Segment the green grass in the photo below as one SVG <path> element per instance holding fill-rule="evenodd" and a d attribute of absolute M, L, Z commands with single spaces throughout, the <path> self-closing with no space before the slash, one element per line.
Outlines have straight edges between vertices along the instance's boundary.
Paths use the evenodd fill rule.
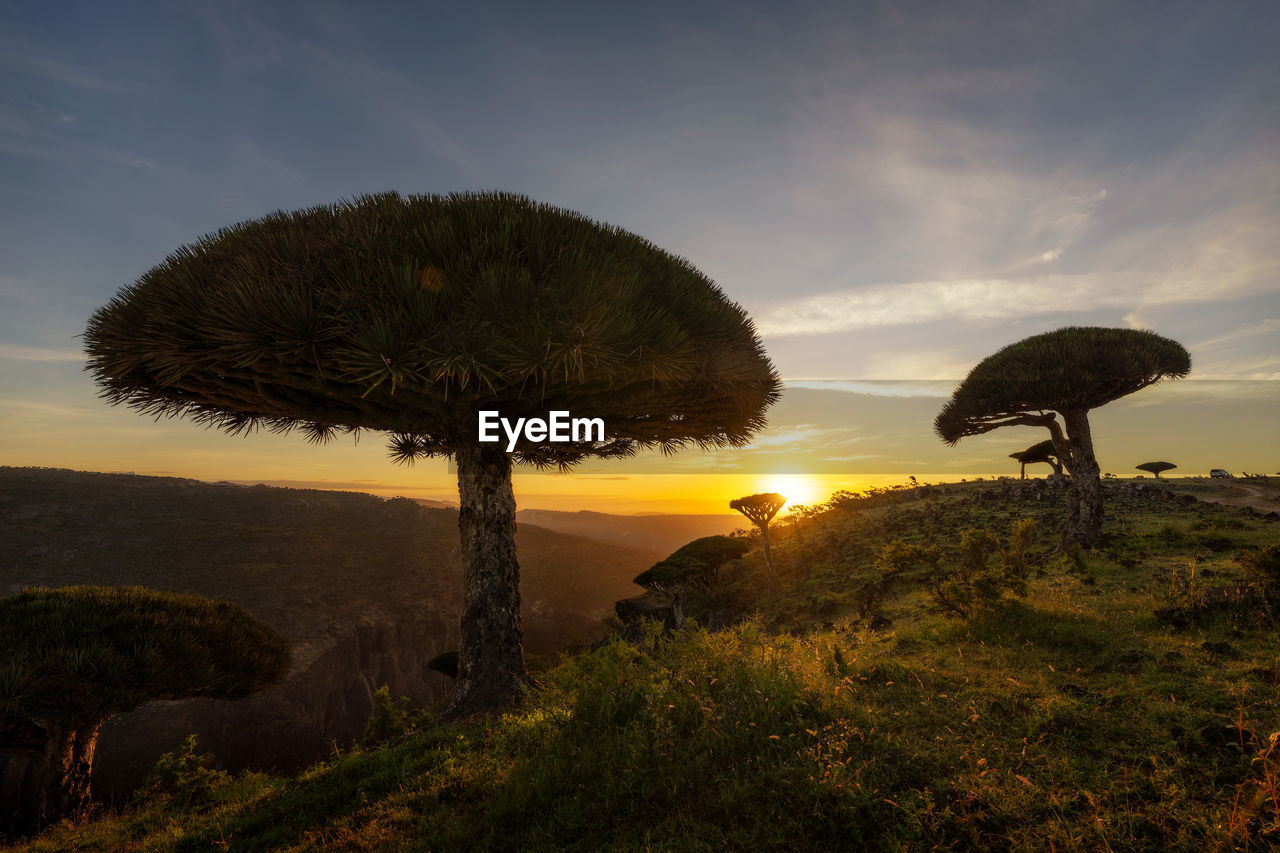
<path fill-rule="evenodd" d="M 1274 612 L 1260 602 L 1215 596 L 1243 578 L 1236 554 L 1280 539 L 1277 524 L 1242 510 L 1113 492 L 1108 508 L 1108 545 L 1073 562 L 1051 554 L 1062 512 L 1059 496 L 1038 501 L 1020 485 L 987 482 L 839 501 L 796 525 L 776 524 L 781 593 L 773 599 L 754 551 L 727 572 L 722 589 L 702 615 L 727 627 L 615 642 L 565 660 L 540 675 L 545 684 L 519 711 L 497 718 L 438 727 L 422 716 L 418 728 L 382 748 L 351 752 L 289 779 L 247 774 L 215 786 L 213 802 L 186 810 L 158 801 L 75 828 L 59 828 L 19 849 L 32 850 L 862 850 L 1263 850 L 1280 823 L 1275 783 L 1280 761 L 1270 736 L 1280 730 L 1280 657 Z M 909 576 L 882 607 L 891 624 L 873 632 L 846 599 L 851 589 L 875 571 L 875 553 L 894 537 L 953 550 L 962 529 L 985 526 L 1002 535 L 1021 517 L 1038 518 L 1041 560 L 1024 597 L 1008 596 L 963 620 L 943 615 Z M 1156 618 L 1157 608 L 1183 607 L 1186 627 L 1173 628 Z M 976 494 L 1004 489 L 1004 495 L 976 502 Z"/>

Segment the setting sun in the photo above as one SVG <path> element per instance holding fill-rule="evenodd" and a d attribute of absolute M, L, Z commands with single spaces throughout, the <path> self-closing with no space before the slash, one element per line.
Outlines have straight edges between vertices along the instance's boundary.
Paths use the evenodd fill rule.
<path fill-rule="evenodd" d="M 760 479 L 761 491 L 778 493 L 787 498 L 786 510 L 799 505 L 809 505 L 824 502 L 829 495 L 824 493 L 822 485 L 814 479 L 805 475 L 771 475 Z"/>

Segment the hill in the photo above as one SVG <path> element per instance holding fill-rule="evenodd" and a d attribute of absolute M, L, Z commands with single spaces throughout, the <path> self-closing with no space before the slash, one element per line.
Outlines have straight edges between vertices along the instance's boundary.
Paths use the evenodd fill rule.
<path fill-rule="evenodd" d="M 737 529 L 750 526 L 748 522 L 739 514 L 666 514 L 620 515 L 584 510 L 575 512 L 535 509 L 524 509 L 517 512 L 518 523 L 531 524 L 564 533 L 588 537 L 629 547 L 654 549 L 665 556 L 691 540 L 712 535 L 727 534 Z"/>
<path fill-rule="evenodd" d="M 32 585 L 136 585 L 233 601 L 285 634 L 293 642 L 295 666 L 285 684 L 246 702 L 154 703 L 110 722 L 100 741 L 96 780 L 104 789 L 122 793 L 190 730 L 229 767 L 296 769 L 360 733 L 372 707 L 372 692 L 382 684 L 422 705 L 440 700 L 448 686 L 443 677 L 426 670 L 426 660 L 456 645 L 462 586 L 456 510 L 425 508 L 408 499 L 385 500 L 365 494 L 206 483 L 186 479 L 25 468 L 0 468 L 0 595 Z M 665 553 L 604 543 L 524 524 L 518 529 L 527 651 L 544 656 L 600 638 L 616 599 L 640 592 L 630 581 Z M 17 771 L 0 760 L 0 796 L 16 783 Z"/>
<path fill-rule="evenodd" d="M 289 779 L 247 774 L 217 785 L 195 806 L 162 792 L 138 808 L 17 847 L 26 850 L 388 850 L 1186 850 L 1264 849 L 1280 836 L 1280 649 L 1274 644 L 1280 601 L 1280 537 L 1276 520 L 1251 510 L 1206 503 L 1152 483 L 1107 481 L 1107 543 L 1094 553 L 1053 551 L 1063 514 L 1061 491 L 1041 481 L 1002 480 L 836 496 L 813 515 L 776 531 L 777 591 L 764 576 L 759 550 L 726 567 L 720 585 L 701 601 L 703 613 L 730 624 L 722 630 L 647 631 L 575 655 L 541 675 L 546 686 L 515 714 L 442 726 L 427 713 L 409 718 L 389 744 L 333 758 Z M 962 570 L 976 543 L 987 543 L 978 573 L 989 580 L 1024 559 L 1023 589 L 980 588 L 963 617 L 943 605 L 965 586 Z M 924 559 L 894 561 L 906 553 L 935 554 L 949 586 L 937 584 Z M 868 584 L 885 593 L 868 603 Z"/>

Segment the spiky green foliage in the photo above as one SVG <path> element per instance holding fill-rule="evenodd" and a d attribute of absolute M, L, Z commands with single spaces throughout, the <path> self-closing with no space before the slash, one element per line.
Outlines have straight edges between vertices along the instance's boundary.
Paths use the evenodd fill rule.
<path fill-rule="evenodd" d="M 705 584 L 725 562 L 740 557 L 750 549 L 750 544 L 746 539 L 723 536 L 710 536 L 695 540 L 685 545 L 635 578 L 634 583 L 643 587 L 659 591 L 681 586 Z"/>
<path fill-rule="evenodd" d="M 1136 465 L 1135 469 L 1146 471 L 1151 473 L 1158 478 L 1163 472 L 1177 468 L 1177 465 L 1166 461 L 1154 461 Z"/>
<path fill-rule="evenodd" d="M 1024 450 L 1008 455 L 1021 464 L 1023 477 L 1025 477 L 1025 468 L 1027 464 L 1045 463 L 1053 466 L 1055 474 L 1060 474 L 1062 466 L 1052 440 L 1051 439 L 1039 442 Z"/>
<path fill-rule="evenodd" d="M 1052 464 L 1056 457 L 1056 452 L 1052 440 L 1043 440 L 1024 450 L 1009 454 L 1010 457 L 1023 464 L 1046 463 Z"/>
<path fill-rule="evenodd" d="M 1069 327 L 1030 337 L 1005 347 L 980 362 L 956 390 L 935 420 L 935 431 L 950 446 L 966 436 L 977 435 L 1008 425 L 1043 425 L 1046 414 L 1091 410 L 1165 379 L 1182 377 L 1190 373 L 1190 355 L 1180 344 L 1149 331 L 1094 327 Z"/>
<path fill-rule="evenodd" d="M 299 429 L 312 441 L 362 429 L 391 432 L 390 451 L 397 461 L 450 453 L 462 443 L 476 443 L 478 409 L 497 409 L 507 418 L 543 416 L 551 409 L 605 419 L 607 442 L 519 445 L 515 458 L 538 465 L 566 467 L 586 456 L 624 456 L 641 447 L 741 446 L 764 424 L 763 411 L 778 395 L 779 382 L 746 314 L 693 266 L 631 233 L 508 192 L 404 196 L 391 192 L 240 223 L 182 247 L 95 313 L 85 334 L 89 366 L 107 400 L 155 416 L 183 415 L 234 434 L 262 427 L 281 432 Z"/>
<path fill-rule="evenodd" d="M 14 746 L 12 737 L 53 720 L 75 723 L 130 711 L 146 701 L 202 697 L 241 698 L 280 680 L 288 669 L 290 656 L 287 640 L 234 604 L 146 589 L 83 586 L 58 588 L 34 588 L 0 599 L 0 746 Z"/>

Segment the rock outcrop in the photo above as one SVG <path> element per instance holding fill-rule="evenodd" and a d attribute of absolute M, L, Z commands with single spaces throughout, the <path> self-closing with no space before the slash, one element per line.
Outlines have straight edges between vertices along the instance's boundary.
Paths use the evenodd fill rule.
<path fill-rule="evenodd" d="M 224 769 L 293 772 L 359 739 L 371 712 L 373 693 L 385 683 L 394 697 L 406 696 L 415 707 L 430 706 L 446 697 L 447 680 L 426 668 L 426 662 L 450 643 L 456 644 L 457 625 L 439 617 L 422 621 L 350 626 L 294 649 L 294 669 L 283 683 L 246 700 L 193 700 L 150 703 L 107 722 L 98 747 L 93 784 L 99 799 L 121 801 L 142 781 L 161 754 L 177 747 L 189 733 L 197 735 L 201 749 L 212 753 Z"/>

